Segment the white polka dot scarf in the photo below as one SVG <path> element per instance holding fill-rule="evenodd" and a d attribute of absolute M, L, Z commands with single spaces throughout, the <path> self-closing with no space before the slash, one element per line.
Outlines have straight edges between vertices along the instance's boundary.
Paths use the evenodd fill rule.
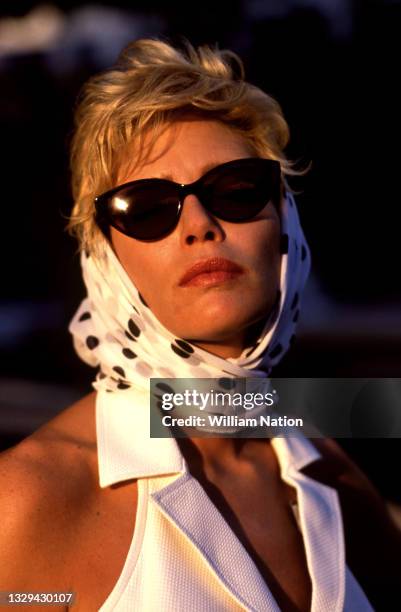
<path fill-rule="evenodd" d="M 245 348 L 239 357 L 224 359 L 173 335 L 156 318 L 123 268 L 111 247 L 107 245 L 106 256 L 102 262 L 82 252 L 81 261 L 84 281 L 87 289 L 87 296 L 82 302 L 72 320 L 69 329 L 73 336 L 76 351 L 85 362 L 99 368 L 93 387 L 129 395 L 129 389 L 141 387 L 149 391 L 149 378 L 206 378 L 231 377 L 266 377 L 287 351 L 293 339 L 299 313 L 300 297 L 310 270 L 310 253 L 300 223 L 294 198 L 288 191 L 281 205 L 281 248 L 282 258 L 280 288 L 276 306 L 268 317 L 261 333 L 255 344 Z"/>

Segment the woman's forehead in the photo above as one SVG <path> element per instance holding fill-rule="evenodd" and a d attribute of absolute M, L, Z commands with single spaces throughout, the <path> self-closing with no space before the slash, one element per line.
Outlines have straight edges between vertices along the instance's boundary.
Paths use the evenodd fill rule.
<path fill-rule="evenodd" d="M 134 138 L 125 149 L 119 159 L 118 174 L 118 183 L 143 178 L 165 178 L 179 182 L 194 180 L 202 174 L 216 165 L 238 158 L 254 155 L 254 149 L 246 139 L 236 130 L 215 119 L 188 118 L 167 122 L 155 130 L 150 129 L 139 137 Z M 183 174 L 180 179 L 179 173 L 182 169 Z"/>

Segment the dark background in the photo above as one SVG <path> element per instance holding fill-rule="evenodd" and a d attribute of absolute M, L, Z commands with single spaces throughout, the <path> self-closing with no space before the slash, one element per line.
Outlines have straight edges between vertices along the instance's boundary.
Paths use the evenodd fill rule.
<path fill-rule="evenodd" d="M 177 43 L 184 34 L 193 44 L 216 43 L 236 51 L 244 60 L 247 78 L 278 99 L 292 131 L 287 154 L 304 166 L 312 159 L 312 168 L 308 175 L 291 183 L 303 192 L 297 197 L 304 228 L 312 253 L 313 272 L 306 292 L 297 340 L 275 376 L 344 377 L 401 377 L 401 295 L 399 210 L 399 177 L 400 105 L 399 80 L 401 1 L 315 0 L 246 0 L 187 2 L 141 1 L 84 5 L 72 2 L 57 2 L 43 6 L 34 2 L 2 3 L 0 10 L 1 262 L 0 329 L 0 436 L 3 449 L 21 438 L 57 411 L 89 391 L 94 372 L 75 356 L 67 329 L 70 319 L 84 294 L 75 243 L 64 233 L 65 219 L 71 208 L 68 162 L 68 145 L 72 127 L 72 108 L 79 88 L 90 75 L 112 64 L 121 48 L 133 38 L 162 35 Z M 401 487 L 391 468 L 400 461 L 400 440 L 339 440 L 388 498 L 401 502 Z"/>

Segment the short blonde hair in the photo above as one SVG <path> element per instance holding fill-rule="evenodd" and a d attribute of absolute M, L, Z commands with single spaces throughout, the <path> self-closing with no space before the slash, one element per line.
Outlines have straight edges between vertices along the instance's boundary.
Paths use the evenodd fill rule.
<path fill-rule="evenodd" d="M 71 143 L 71 166 L 74 206 L 67 228 L 78 239 L 80 248 L 101 256 L 104 239 L 94 220 L 94 197 L 115 186 L 119 164 L 125 149 L 134 138 L 141 138 L 150 131 L 154 141 L 167 122 L 175 119 L 183 112 L 217 119 L 240 133 L 251 144 L 257 155 L 277 160 L 281 163 L 282 175 L 301 174 L 283 154 L 289 139 L 289 129 L 278 102 L 257 87 L 245 82 L 243 63 L 234 52 L 210 46 L 201 46 L 196 49 L 186 40 L 180 50 L 159 39 L 142 39 L 131 43 L 123 50 L 112 68 L 90 78 L 79 93 L 74 115 L 74 130 Z"/>

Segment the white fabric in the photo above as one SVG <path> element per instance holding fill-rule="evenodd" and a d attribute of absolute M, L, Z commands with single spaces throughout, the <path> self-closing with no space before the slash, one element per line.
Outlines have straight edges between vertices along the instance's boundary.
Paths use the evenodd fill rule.
<path fill-rule="evenodd" d="M 175 439 L 150 439 L 149 434 L 149 406 L 147 393 L 138 390 L 134 406 L 127 404 L 123 394 L 108 394 L 104 391 L 98 391 L 96 410 L 100 483 L 102 487 L 133 478 L 138 478 L 138 503 L 135 531 L 122 572 L 112 591 L 100 608 L 100 612 L 233 612 L 241 611 L 279 612 L 278 605 L 251 558 L 196 479 L 192 477 Z M 302 468 L 319 458 L 320 454 L 308 440 L 299 435 L 291 438 L 273 438 L 271 442 L 278 458 L 283 480 L 296 487 L 300 518 L 300 528 L 304 539 L 308 569 L 312 583 L 312 612 L 372 612 L 372 608 L 358 583 L 345 563 L 343 529 L 337 491 L 320 484 L 300 472 Z"/>

